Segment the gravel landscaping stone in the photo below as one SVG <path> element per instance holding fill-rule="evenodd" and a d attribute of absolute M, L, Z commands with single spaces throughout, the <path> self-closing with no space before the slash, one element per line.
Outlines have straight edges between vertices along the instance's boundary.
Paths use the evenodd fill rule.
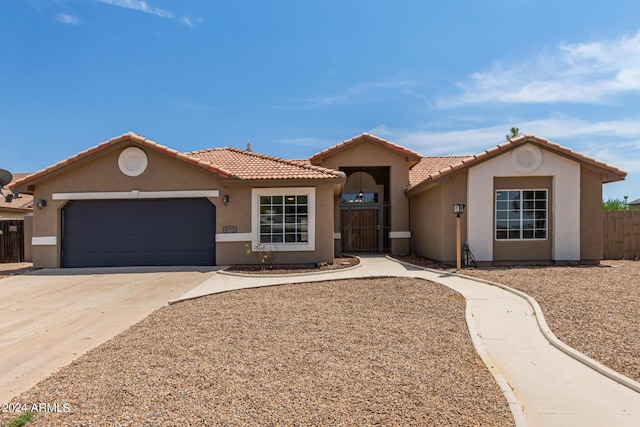
<path fill-rule="evenodd" d="M 640 382 L 640 261 L 615 261 L 607 260 L 596 266 L 574 266 L 518 267 L 463 269 L 462 274 L 481 278 L 506 285 L 530 295 L 539 303 L 548 324 L 557 337 L 570 346 L 616 371 Z M 413 257 L 406 261 L 434 268 L 430 261 Z"/>
<path fill-rule="evenodd" d="M 465 320 L 465 303 L 462 296 L 445 287 L 416 279 L 384 278 L 287 285 L 223 293 L 164 307 L 103 345 L 97 347 L 16 398 L 14 402 L 42 402 L 67 404 L 71 413 L 36 413 L 36 426 L 105 426 L 368 425 L 514 425 L 507 401 L 473 347 Z M 0 414 L 2 423 L 12 418 L 9 414 Z"/>

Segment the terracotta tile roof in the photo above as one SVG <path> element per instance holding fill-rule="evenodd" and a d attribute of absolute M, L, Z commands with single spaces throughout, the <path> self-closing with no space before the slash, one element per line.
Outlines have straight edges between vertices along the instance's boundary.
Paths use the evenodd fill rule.
<path fill-rule="evenodd" d="M 109 147 L 122 142 L 129 141 L 152 149 L 180 160 L 186 163 L 197 166 L 221 176 L 225 178 L 232 177 L 231 173 L 204 160 L 184 154 L 145 138 L 132 132 L 129 132 L 111 139 L 88 149 L 46 168 L 25 177 L 12 184 L 10 188 L 20 187 L 32 182 L 48 174 L 75 163 Z"/>
<path fill-rule="evenodd" d="M 473 156 L 428 156 L 422 158 L 419 163 L 412 167 L 409 172 L 409 178 L 410 186 L 414 186 L 427 179 L 432 175 L 455 164 L 471 158 Z"/>
<path fill-rule="evenodd" d="M 189 157 L 194 157 L 218 166 L 229 171 L 236 177 L 245 180 L 304 179 L 328 179 L 343 178 L 345 174 L 341 172 L 312 165 L 308 161 L 292 160 L 287 160 L 253 152 L 234 148 L 216 148 L 186 153 Z"/>
<path fill-rule="evenodd" d="M 558 144 L 536 136 L 527 134 L 517 137 L 472 156 L 467 157 L 438 171 L 432 173 L 428 173 L 424 179 L 415 184 L 410 184 L 406 191 L 412 190 L 427 183 L 432 182 L 459 171 L 470 167 L 504 153 L 526 143 L 532 143 L 556 153 L 591 166 L 600 169 L 606 173 L 606 177 L 603 182 L 610 182 L 622 180 L 628 173 L 615 167 L 599 161 L 580 153 Z"/>
<path fill-rule="evenodd" d="M 0 210 L 10 210 L 29 211 L 33 209 L 33 196 L 28 194 L 20 194 L 20 198 L 15 198 L 10 202 L 5 201 L 4 197 L 0 197 Z M 7 185 L 2 188 L 2 191 L 4 195 L 11 193 L 9 186 L 13 185 L 16 182 L 30 175 L 29 173 L 15 173 L 11 182 Z"/>
<path fill-rule="evenodd" d="M 360 135 L 333 146 L 313 155 L 309 159 L 312 163 L 315 161 L 333 154 L 355 144 L 366 141 L 375 143 L 418 161 L 423 157 L 419 154 L 406 148 L 383 139 L 367 133 L 364 133 Z"/>

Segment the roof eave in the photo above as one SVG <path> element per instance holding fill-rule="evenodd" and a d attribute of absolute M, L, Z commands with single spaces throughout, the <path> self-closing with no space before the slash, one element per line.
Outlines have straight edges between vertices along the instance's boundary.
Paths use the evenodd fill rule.
<path fill-rule="evenodd" d="M 118 144 L 128 142 L 152 149 L 157 152 L 161 153 L 206 170 L 224 178 L 228 178 L 234 176 L 229 172 L 210 163 L 194 157 L 182 154 L 178 151 L 157 143 L 132 132 L 129 132 L 110 139 L 86 150 L 76 154 L 66 159 L 14 182 L 8 186 L 11 190 L 19 189 L 22 192 L 27 192 L 25 186 L 34 184 L 50 177 L 51 174 L 58 173 L 70 166 L 89 159 L 93 157 L 94 155 Z"/>

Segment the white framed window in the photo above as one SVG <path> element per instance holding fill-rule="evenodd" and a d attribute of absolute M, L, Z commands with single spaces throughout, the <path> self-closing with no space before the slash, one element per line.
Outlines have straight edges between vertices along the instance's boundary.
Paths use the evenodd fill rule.
<path fill-rule="evenodd" d="M 548 189 L 502 189 L 496 190 L 495 203 L 495 240 L 543 240 L 548 238 Z"/>
<path fill-rule="evenodd" d="M 263 245 L 267 250 L 278 251 L 315 251 L 315 187 L 289 187 L 287 188 L 252 188 L 252 246 Z"/>

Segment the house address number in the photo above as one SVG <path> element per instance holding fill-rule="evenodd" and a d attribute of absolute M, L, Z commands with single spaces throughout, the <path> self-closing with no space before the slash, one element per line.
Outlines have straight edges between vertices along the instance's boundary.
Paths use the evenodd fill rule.
<path fill-rule="evenodd" d="M 235 226 L 223 226 L 223 233 L 237 233 L 237 227 Z"/>

